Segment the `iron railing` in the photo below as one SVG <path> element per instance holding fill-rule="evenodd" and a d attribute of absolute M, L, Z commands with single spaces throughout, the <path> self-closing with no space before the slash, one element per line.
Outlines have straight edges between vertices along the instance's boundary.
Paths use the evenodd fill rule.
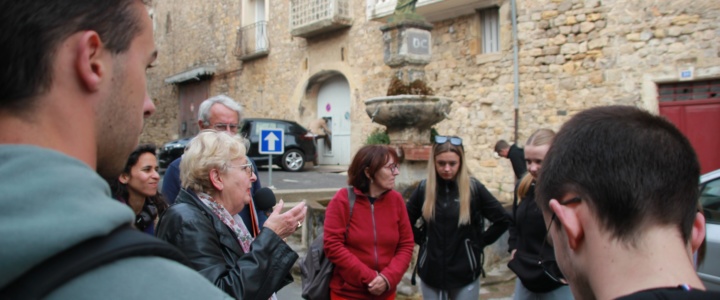
<path fill-rule="evenodd" d="M 314 34 L 336 29 L 351 26 L 352 19 L 349 0 L 292 0 L 290 8 L 290 27 L 293 35 L 298 36 L 309 36 Z"/>
<path fill-rule="evenodd" d="M 239 28 L 237 36 L 237 46 L 235 50 L 235 55 L 239 57 L 242 60 L 247 60 L 266 55 L 269 53 L 269 40 L 267 34 L 267 21 L 261 21 Z"/>

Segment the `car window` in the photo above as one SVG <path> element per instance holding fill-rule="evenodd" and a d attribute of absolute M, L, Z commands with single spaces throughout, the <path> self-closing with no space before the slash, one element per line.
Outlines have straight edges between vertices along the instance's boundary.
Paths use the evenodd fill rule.
<path fill-rule="evenodd" d="M 700 192 L 700 202 L 703 207 L 703 211 L 706 219 L 706 222 L 720 224 L 720 178 L 718 178 L 713 180 L 706 183 L 702 188 Z"/>
<path fill-rule="evenodd" d="M 291 123 L 289 128 L 289 132 L 293 134 L 301 134 L 299 135 L 305 134 L 306 130 L 299 125 L 297 124 Z"/>
<path fill-rule="evenodd" d="M 259 120 L 254 122 L 255 124 L 254 128 L 252 130 L 252 134 L 256 136 L 260 135 L 261 130 L 266 129 L 281 129 L 284 131 L 282 132 L 287 132 L 287 124 L 286 124 L 282 122 L 266 121 L 261 121 Z"/>

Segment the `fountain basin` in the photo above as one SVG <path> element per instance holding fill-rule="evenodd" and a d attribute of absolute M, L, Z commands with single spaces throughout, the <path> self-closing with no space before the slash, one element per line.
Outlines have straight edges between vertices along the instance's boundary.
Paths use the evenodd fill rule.
<path fill-rule="evenodd" d="M 365 101 L 366 111 L 372 121 L 386 126 L 389 132 L 402 129 L 414 128 L 421 130 L 428 129 L 446 118 L 450 111 L 450 106 L 452 102 L 450 98 L 434 96 L 414 95 L 397 95 L 395 96 L 388 96 L 371 98 Z"/>

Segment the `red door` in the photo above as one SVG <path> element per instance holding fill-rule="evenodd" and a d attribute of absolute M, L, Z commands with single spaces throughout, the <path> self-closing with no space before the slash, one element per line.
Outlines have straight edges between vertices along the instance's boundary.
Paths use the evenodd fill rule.
<path fill-rule="evenodd" d="M 179 101 L 180 111 L 178 131 L 180 138 L 191 137 L 196 135 L 199 131 L 198 124 L 198 110 L 200 103 L 209 97 L 209 80 L 200 80 L 202 81 L 189 82 L 183 83 L 179 85 Z"/>
<path fill-rule="evenodd" d="M 689 140 L 697 153 L 701 166 L 701 175 L 720 168 L 720 80 L 703 81 L 663 84 L 659 85 L 660 114 L 666 117 L 681 130 Z"/>

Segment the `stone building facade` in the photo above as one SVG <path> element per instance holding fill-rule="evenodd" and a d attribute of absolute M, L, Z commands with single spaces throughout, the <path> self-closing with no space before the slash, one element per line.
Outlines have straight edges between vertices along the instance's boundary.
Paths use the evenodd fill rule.
<path fill-rule="evenodd" d="M 510 201 L 514 179 L 509 161 L 496 159 L 491 148 L 498 139 L 517 140 L 520 146 L 535 129 L 546 127 L 555 129 L 576 112 L 593 106 L 613 104 L 635 105 L 659 113 L 658 84 L 688 80 L 715 80 L 720 78 L 720 1 L 706 0 L 683 2 L 668 0 L 645 1 L 637 0 L 516 0 L 518 93 L 516 121 L 515 114 L 512 4 L 510 0 L 452 0 L 438 1 L 420 0 L 417 10 L 432 22 L 432 61 L 425 67 L 427 83 L 438 95 L 454 99 L 449 117 L 434 127 L 440 134 L 462 136 L 469 168 L 501 200 Z M 149 119 L 142 140 L 161 144 L 182 135 L 181 110 L 194 111 L 194 107 L 184 107 L 181 98 L 194 93 L 193 84 L 203 83 L 201 95 L 228 94 L 246 108 L 245 116 L 290 119 L 304 125 L 319 116 L 318 100 L 325 82 L 337 77 L 347 82 L 347 113 L 343 116 L 348 123 L 349 152 L 354 153 L 373 130 L 382 126 L 372 123 L 365 110 L 364 99 L 385 95 L 392 76 L 392 70 L 383 63 L 383 36 L 379 29 L 395 2 L 391 0 L 325 0 L 321 1 L 225 0 L 188 1 L 172 0 L 155 0 L 151 11 L 159 55 L 156 67 L 149 71 L 149 91 L 157 107 L 157 114 Z M 348 2 L 351 16 L 350 26 L 304 38 L 292 34 L 291 14 L 304 2 Z M 266 55 L 240 60 L 238 47 L 239 29 L 258 20 L 266 20 Z M 482 13 L 489 8 L 497 11 L 497 50 L 487 54 L 487 17 Z"/>

